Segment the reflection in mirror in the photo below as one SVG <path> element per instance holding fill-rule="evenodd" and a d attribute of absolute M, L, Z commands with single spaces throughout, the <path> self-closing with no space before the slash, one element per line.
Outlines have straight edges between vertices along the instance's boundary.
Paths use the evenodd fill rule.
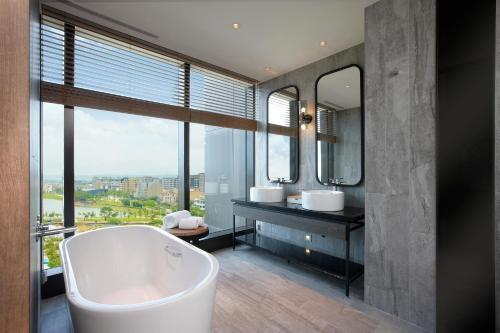
<path fill-rule="evenodd" d="M 292 183 L 296 181 L 298 177 L 298 141 L 299 137 L 298 124 L 298 90 L 295 86 L 290 86 L 271 93 L 268 98 L 267 141 L 267 175 L 269 180 L 274 181 L 288 182 Z"/>
<path fill-rule="evenodd" d="M 362 93 L 361 86 L 362 75 L 359 67 L 353 65 L 343 69 L 322 75 L 318 80 L 316 86 L 316 118 L 317 124 L 316 128 L 317 150 L 317 178 L 320 183 L 325 184 L 357 185 L 362 179 L 363 172 L 362 117 Z"/>

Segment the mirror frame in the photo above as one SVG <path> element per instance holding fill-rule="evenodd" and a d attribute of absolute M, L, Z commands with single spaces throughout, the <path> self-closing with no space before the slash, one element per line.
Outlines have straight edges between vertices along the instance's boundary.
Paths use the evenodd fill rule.
<path fill-rule="evenodd" d="M 266 117 L 266 177 L 269 182 L 275 181 L 269 177 L 269 119 L 269 100 L 272 94 L 276 93 L 282 90 L 290 88 L 295 88 L 297 92 L 297 103 L 301 102 L 300 101 L 300 92 L 298 86 L 292 84 L 272 91 L 269 93 L 266 99 L 266 112 L 267 110 Z M 296 163 L 297 169 L 296 178 L 284 182 L 287 184 L 293 184 L 297 182 L 300 176 L 300 127 L 299 123 L 300 123 L 299 117 L 297 117 L 297 135 L 296 156 Z M 299 112 L 298 108 L 296 112 Z"/>
<path fill-rule="evenodd" d="M 326 184 L 320 181 L 318 177 L 318 148 L 317 139 L 318 135 L 317 131 L 318 103 L 318 86 L 319 82 L 324 76 L 332 74 L 349 68 L 354 67 L 358 68 L 360 75 L 360 96 L 361 120 L 360 124 L 361 128 L 361 172 L 360 176 L 359 181 L 354 184 L 340 184 L 334 186 L 345 187 L 355 187 L 360 185 L 364 181 L 365 169 L 365 146 L 364 139 L 365 135 L 364 130 L 364 115 L 365 111 L 364 104 L 364 77 L 363 68 L 357 64 L 351 64 L 327 72 L 322 74 L 316 79 L 315 84 L 315 109 L 314 111 L 316 119 L 315 120 L 315 142 L 314 140 L 315 148 L 315 177 L 318 183 L 325 186 L 333 186 L 333 184 Z"/>

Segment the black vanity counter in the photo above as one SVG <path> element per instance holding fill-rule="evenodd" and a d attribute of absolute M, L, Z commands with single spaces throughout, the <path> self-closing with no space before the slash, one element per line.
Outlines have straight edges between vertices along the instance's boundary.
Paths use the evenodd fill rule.
<path fill-rule="evenodd" d="M 325 212 L 306 210 L 299 204 L 288 203 L 285 201 L 277 203 L 271 203 L 255 202 L 244 199 L 232 199 L 232 202 L 238 205 L 257 208 L 264 210 L 274 211 L 286 214 L 298 215 L 310 218 L 319 219 L 325 222 L 339 223 L 340 222 L 349 223 L 364 224 L 364 208 L 348 207 L 344 207 L 344 210 L 335 212 Z"/>
<path fill-rule="evenodd" d="M 271 203 L 254 202 L 244 199 L 233 199 L 233 233 L 232 242 L 234 251 L 237 242 L 266 250 L 278 255 L 314 266 L 318 266 L 321 270 L 345 281 L 346 296 L 349 296 L 349 286 L 351 282 L 362 274 L 364 270 L 363 265 L 350 261 L 350 236 L 353 231 L 364 227 L 364 208 L 345 207 L 343 211 L 333 212 L 323 212 L 307 210 L 300 205 L 285 202 Z M 300 246 L 292 244 L 261 234 L 256 226 L 256 221 L 261 221 L 323 236 L 331 236 L 332 240 L 337 239 L 346 242 L 344 258 L 339 258 L 325 254 Z M 253 226 L 241 234 L 237 235 L 235 219 L 236 215 L 253 221 Z"/>

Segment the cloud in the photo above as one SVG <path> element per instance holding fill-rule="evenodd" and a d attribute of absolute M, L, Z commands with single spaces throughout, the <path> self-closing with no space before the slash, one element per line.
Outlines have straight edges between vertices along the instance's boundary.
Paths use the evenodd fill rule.
<path fill-rule="evenodd" d="M 269 137 L 269 148 L 268 152 L 269 166 L 268 164 L 269 172 L 268 174 L 271 179 L 278 178 L 283 178 L 290 179 L 290 138 L 285 136 L 270 134 Z"/>
<path fill-rule="evenodd" d="M 106 175 L 178 175 L 178 125 L 175 121 L 131 115 L 120 113 L 93 110 L 81 108 L 77 108 L 75 112 L 75 176 Z"/>
<path fill-rule="evenodd" d="M 76 108 L 75 115 L 75 177 L 82 177 L 96 175 L 114 175 L 118 176 L 133 175 L 178 175 L 178 127 L 179 123 L 175 121 L 81 108 Z M 44 175 L 63 177 L 63 157 L 64 113 L 62 105 L 44 103 L 43 140 L 44 144 L 43 157 Z M 204 171 L 204 147 L 205 133 L 203 125 L 191 125 L 191 174 Z"/>
<path fill-rule="evenodd" d="M 43 103 L 43 171 L 45 176 L 63 178 L 64 148 L 64 110 L 62 105 L 51 104 L 49 103 Z"/>

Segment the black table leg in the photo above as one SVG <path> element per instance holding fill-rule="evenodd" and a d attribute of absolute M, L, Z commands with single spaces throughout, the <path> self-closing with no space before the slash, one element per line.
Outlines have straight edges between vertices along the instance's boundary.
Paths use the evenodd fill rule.
<path fill-rule="evenodd" d="M 345 293 L 347 297 L 349 297 L 350 277 L 349 267 L 350 257 L 350 233 L 349 226 L 347 223 L 345 232 L 346 234 L 346 247 L 345 268 Z"/>
<path fill-rule="evenodd" d="M 235 249 L 236 242 L 235 237 L 235 215 L 233 215 L 233 225 L 232 240 L 232 245 L 234 251 Z"/>
<path fill-rule="evenodd" d="M 256 245 L 256 239 L 257 233 L 256 220 L 253 220 L 253 244 Z"/>

